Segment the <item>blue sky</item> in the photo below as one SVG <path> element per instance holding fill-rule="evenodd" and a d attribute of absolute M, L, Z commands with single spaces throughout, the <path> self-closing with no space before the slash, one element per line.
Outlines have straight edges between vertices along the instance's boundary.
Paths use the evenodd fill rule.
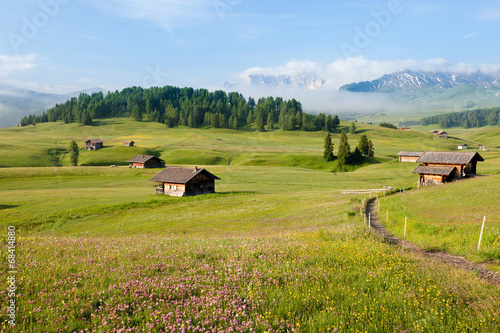
<path fill-rule="evenodd" d="M 262 73 L 274 75 L 302 72 L 319 72 L 326 77 L 331 89 L 337 89 L 341 84 L 377 78 L 383 74 L 405 69 L 451 70 L 455 71 L 496 70 L 500 69 L 500 1 L 449 1 L 385 0 L 381 1 L 347 0 L 278 1 L 266 0 L 45 0 L 35 1 L 2 1 L 0 15 L 0 83 L 44 92 L 63 93 L 94 87 L 102 87 L 111 90 L 132 86 L 168 85 L 202 87 L 217 89 L 224 82 L 244 82 L 245 76 L 252 73 Z"/>

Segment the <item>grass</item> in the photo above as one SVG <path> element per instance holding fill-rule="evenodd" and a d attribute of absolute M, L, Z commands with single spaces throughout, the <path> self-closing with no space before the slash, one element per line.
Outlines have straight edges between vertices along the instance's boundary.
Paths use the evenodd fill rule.
<path fill-rule="evenodd" d="M 407 240 L 427 249 L 444 251 L 465 256 L 473 261 L 488 262 L 499 267 L 495 268 L 500 272 L 500 213 L 498 189 L 500 185 L 500 174 L 495 176 L 475 178 L 448 184 L 444 186 L 429 187 L 407 192 L 403 195 L 392 196 L 381 199 L 381 219 L 390 232 L 402 237 L 404 233 L 404 220 L 406 216 L 409 220 L 407 227 Z M 480 252 L 477 248 L 482 222 L 484 215 L 487 219 L 484 230 Z M 386 221 L 386 210 L 389 210 L 389 221 Z"/>
<path fill-rule="evenodd" d="M 364 197 L 340 195 L 342 189 L 379 188 L 385 186 L 413 188 L 418 178 L 410 172 L 417 166 L 412 163 L 398 163 L 391 157 L 405 146 L 405 150 L 436 149 L 453 150 L 453 141 L 439 141 L 425 134 L 380 129 L 376 126 L 359 124 L 359 134 L 349 136 L 352 146 L 363 132 L 374 142 L 377 159 L 347 172 L 338 172 L 338 168 L 321 160 L 324 133 L 292 133 L 277 131 L 262 133 L 180 128 L 168 129 L 159 124 L 109 118 L 94 128 L 69 124 L 40 124 L 36 128 L 0 130 L 8 146 L 0 151 L 0 165 L 15 165 L 24 151 L 40 152 L 52 146 L 65 147 L 71 138 L 102 137 L 108 147 L 100 151 L 81 151 L 81 164 L 119 164 L 128 152 L 157 154 L 169 164 L 196 165 L 206 168 L 221 178 L 216 184 L 217 193 L 197 197 L 175 198 L 154 194 L 154 184 L 148 180 L 160 170 L 102 166 L 56 167 L 49 163 L 44 167 L 0 167 L 0 224 L 5 231 L 10 224 L 16 226 L 16 257 L 19 264 L 16 284 L 17 331 L 135 331 L 179 332 L 183 331 L 324 332 L 346 331 L 361 332 L 492 332 L 500 330 L 500 290 L 479 280 L 475 275 L 425 261 L 382 242 L 364 227 L 359 212 Z M 403 195 L 384 198 L 382 208 L 393 204 L 417 219 L 426 196 L 444 216 L 459 208 L 459 199 L 451 205 L 433 188 L 408 191 Z M 484 195 L 498 187 L 498 175 L 446 185 L 452 193 L 470 193 L 469 208 L 481 204 L 489 208 L 488 215 L 497 215 L 497 197 Z M 498 172 L 500 154 L 489 151 L 477 170 L 491 174 Z M 3 311 L 0 315 L 0 332 L 10 330 Z M 121 147 L 120 142 L 127 139 L 137 141 L 138 148 Z M 7 269 L 7 251 L 2 251 L 0 260 L 3 270 Z M 6 279 L 1 279 L 0 292 L 6 298 Z M 67 157 L 60 153 L 57 165 L 67 164 Z M 491 188 L 487 183 L 466 185 L 494 178 Z M 492 240 L 485 240 L 484 250 L 489 251 Z M 491 259 L 486 255 L 475 260 Z"/>
<path fill-rule="evenodd" d="M 39 124 L 34 127 L 12 128 L 0 129 L 0 135 L 3 145 L 0 151 L 0 167 L 54 166 L 69 165 L 68 147 L 71 140 L 76 140 L 80 147 L 80 164 L 96 166 L 119 165 L 125 165 L 127 160 L 137 154 L 151 154 L 162 158 L 169 164 L 239 165 L 262 166 L 283 166 L 306 167 L 319 170 L 341 171 L 338 166 L 321 160 L 325 132 L 286 132 L 275 130 L 261 133 L 257 132 L 226 130 L 180 128 L 168 128 L 164 125 L 153 122 L 138 122 L 127 119 L 113 119 L 98 120 L 98 126 L 83 126 L 76 124 L 65 124 L 61 122 Z M 357 145 L 361 135 L 366 134 L 374 143 L 376 159 L 371 162 L 384 162 L 386 156 L 394 156 L 401 150 L 454 150 L 461 141 L 456 139 L 438 140 L 433 135 L 416 132 L 406 132 L 358 123 L 358 134 L 348 136 L 352 149 Z M 83 151 L 84 142 L 91 138 L 100 138 L 104 140 L 105 148 L 97 151 Z M 349 122 L 341 122 L 339 129 L 331 137 L 337 149 L 341 130 L 348 130 Z M 123 147 L 124 140 L 135 140 L 137 148 Z"/>

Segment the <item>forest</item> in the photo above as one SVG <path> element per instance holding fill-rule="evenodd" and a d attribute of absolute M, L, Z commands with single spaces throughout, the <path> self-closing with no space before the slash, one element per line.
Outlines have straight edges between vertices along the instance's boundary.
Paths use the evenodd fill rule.
<path fill-rule="evenodd" d="M 494 108 L 477 109 L 475 110 L 449 113 L 422 118 L 420 121 L 421 125 L 439 124 L 440 128 L 459 127 L 469 128 L 474 127 L 480 127 L 488 125 L 493 126 L 500 125 L 499 119 L 500 111 L 500 107 L 496 107 Z"/>
<path fill-rule="evenodd" d="M 169 127 L 186 126 L 193 128 L 205 127 L 218 128 L 238 129 L 250 128 L 262 131 L 278 128 L 287 131 L 301 130 L 306 131 L 335 130 L 339 122 L 338 116 L 333 116 L 322 113 L 316 116 L 304 113 L 300 102 L 294 99 L 286 100 L 280 97 L 273 97 L 261 98 L 256 101 L 250 96 L 247 101 L 239 92 L 226 93 L 220 90 L 212 92 L 205 89 L 182 88 L 170 86 L 145 88 L 135 87 L 126 88 L 121 91 L 109 92 L 105 95 L 101 92 L 89 94 L 83 93 L 49 109 L 41 115 L 30 115 L 22 118 L 21 122 L 29 124 L 36 123 L 62 121 L 67 123 L 78 122 L 84 125 L 92 125 L 94 119 L 117 117 L 130 117 L 137 121 L 154 121 L 165 124 Z"/>

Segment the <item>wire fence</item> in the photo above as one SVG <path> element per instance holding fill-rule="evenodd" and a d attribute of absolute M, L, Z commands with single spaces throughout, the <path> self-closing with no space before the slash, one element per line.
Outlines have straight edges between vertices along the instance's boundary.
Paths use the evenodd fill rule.
<path fill-rule="evenodd" d="M 481 246 L 481 242 L 483 237 L 484 228 L 487 223 L 490 224 L 500 223 L 500 220 L 492 219 L 488 219 L 484 215 L 483 219 L 474 221 L 454 222 L 433 222 L 417 220 L 409 218 L 406 215 L 404 218 L 400 216 L 396 216 L 389 211 L 389 209 L 385 209 L 386 213 L 385 219 L 388 224 L 389 222 L 389 218 L 396 221 L 401 221 L 402 224 L 404 220 L 403 238 L 404 236 L 406 239 L 408 222 L 411 222 L 417 224 L 429 225 L 438 226 L 463 226 L 475 224 L 481 224 L 481 229 L 480 233 L 477 247 L 477 251 L 479 251 Z M 371 216 L 368 216 L 361 211 L 359 212 L 363 215 L 364 223 L 371 227 Z M 374 208 L 378 213 L 378 219 L 382 221 L 380 200 L 377 200 L 377 206 L 379 206 Z M 363 206 L 366 207 L 366 200 L 362 200 Z"/>

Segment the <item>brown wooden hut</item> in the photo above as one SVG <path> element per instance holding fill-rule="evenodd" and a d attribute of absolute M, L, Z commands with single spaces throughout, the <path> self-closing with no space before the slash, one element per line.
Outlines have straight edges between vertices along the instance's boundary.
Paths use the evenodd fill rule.
<path fill-rule="evenodd" d="M 134 141 L 125 141 L 123 142 L 124 146 L 133 147 L 135 143 Z"/>
<path fill-rule="evenodd" d="M 103 148 L 103 141 L 100 139 L 91 139 L 86 141 L 86 145 L 85 149 L 88 150 L 97 150 Z"/>
<path fill-rule="evenodd" d="M 441 131 L 437 133 L 437 137 L 440 138 L 446 138 L 448 137 L 448 133 L 444 131 Z"/>
<path fill-rule="evenodd" d="M 154 156 L 150 155 L 137 155 L 132 158 L 126 161 L 130 163 L 128 167 L 135 168 L 156 168 L 165 167 L 165 161 Z"/>
<path fill-rule="evenodd" d="M 166 194 L 172 196 L 192 196 L 206 194 L 215 192 L 215 180 L 219 180 L 221 179 L 208 171 L 202 168 L 167 167 L 149 181 L 156 181 L 156 194 Z"/>
<path fill-rule="evenodd" d="M 399 162 L 416 162 L 420 156 L 424 153 L 422 152 L 403 151 L 402 151 L 397 154 L 399 157 Z"/>
<path fill-rule="evenodd" d="M 419 174 L 418 186 L 429 184 L 440 184 L 474 175 L 476 172 L 476 166 L 478 161 L 485 161 L 477 152 L 424 152 L 417 162 L 421 164 L 412 172 Z"/>

